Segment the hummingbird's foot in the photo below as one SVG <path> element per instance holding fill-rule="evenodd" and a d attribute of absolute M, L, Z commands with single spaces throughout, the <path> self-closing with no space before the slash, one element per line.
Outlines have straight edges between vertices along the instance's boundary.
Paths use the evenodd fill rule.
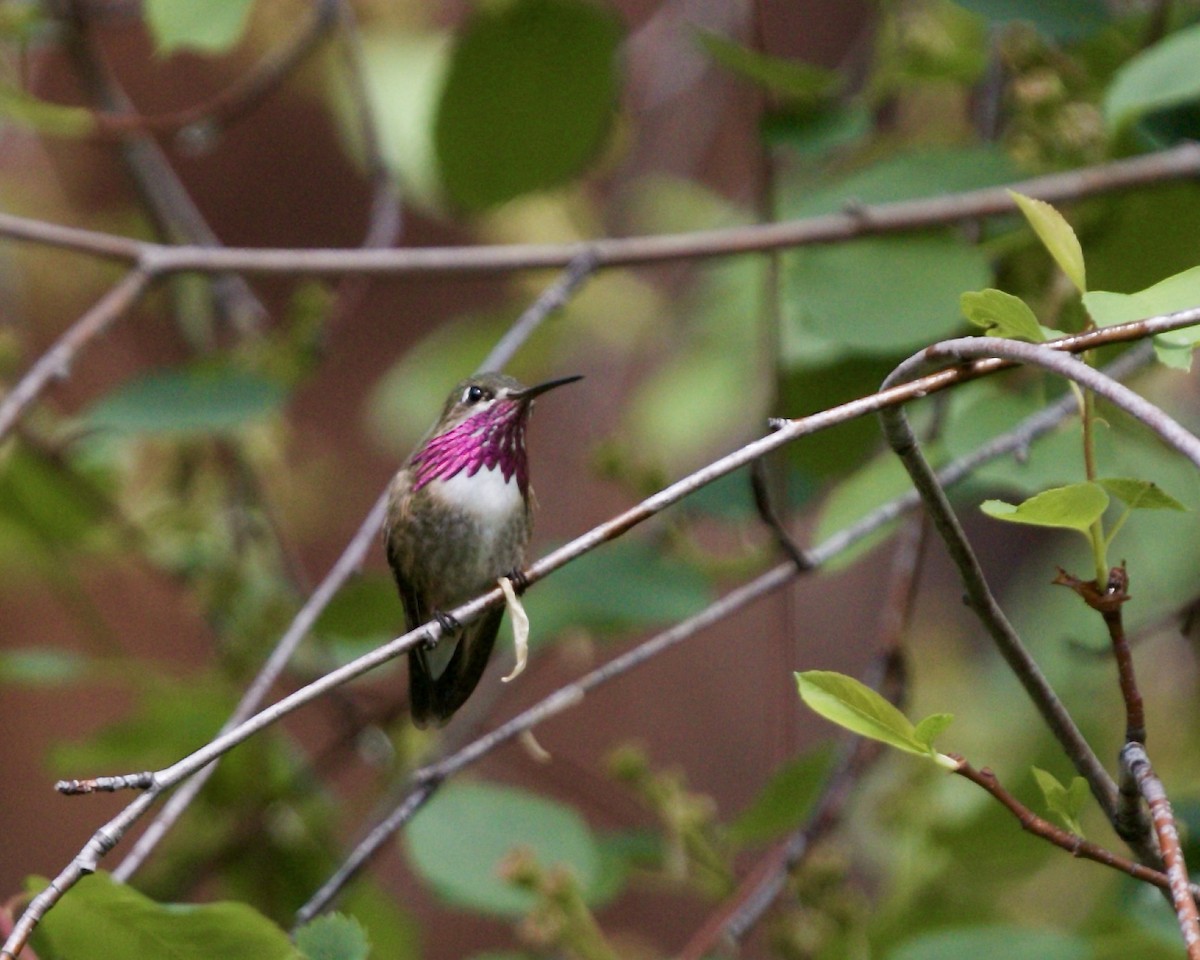
<path fill-rule="evenodd" d="M 528 579 L 522 570 L 515 567 L 505 575 L 510 580 L 513 585 L 514 591 L 518 596 L 523 595 L 530 585 Z"/>
<path fill-rule="evenodd" d="M 463 628 L 462 624 L 455 618 L 448 614 L 442 611 L 435 610 L 432 615 L 442 629 L 444 636 L 460 632 Z M 437 640 L 426 644 L 431 649 L 437 645 Z"/>

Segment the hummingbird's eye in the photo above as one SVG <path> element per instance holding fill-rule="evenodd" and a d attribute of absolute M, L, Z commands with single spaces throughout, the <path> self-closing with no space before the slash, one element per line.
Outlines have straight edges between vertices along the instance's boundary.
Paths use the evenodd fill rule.
<path fill-rule="evenodd" d="M 473 404 L 478 402 L 486 396 L 487 392 L 481 387 L 477 385 L 471 385 L 465 389 L 462 399 L 463 404 Z"/>

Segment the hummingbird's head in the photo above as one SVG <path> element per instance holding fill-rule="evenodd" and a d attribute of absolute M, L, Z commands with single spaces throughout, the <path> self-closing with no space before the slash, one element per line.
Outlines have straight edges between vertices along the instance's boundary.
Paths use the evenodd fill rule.
<path fill-rule="evenodd" d="M 446 480 L 465 470 L 470 477 L 480 470 L 500 468 L 506 481 L 516 478 L 523 495 L 528 490 L 528 473 L 524 435 L 534 397 L 551 389 L 582 379 L 578 375 L 550 381 L 528 388 L 512 377 L 497 373 L 483 373 L 468 378 L 457 384 L 446 401 L 441 417 L 428 438 L 409 461 L 415 469 L 414 492 L 435 478 Z"/>

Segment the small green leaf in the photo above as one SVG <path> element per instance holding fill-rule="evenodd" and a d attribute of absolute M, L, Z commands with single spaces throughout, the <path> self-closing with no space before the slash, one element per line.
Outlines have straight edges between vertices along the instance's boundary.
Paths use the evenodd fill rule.
<path fill-rule="evenodd" d="M 1057 816 L 1072 833 L 1082 836 L 1079 818 L 1090 794 L 1086 781 L 1079 777 L 1075 777 L 1069 790 L 1065 787 L 1050 773 L 1033 766 L 1032 771 L 1050 812 Z"/>
<path fill-rule="evenodd" d="M 1088 481 L 1044 491 L 1015 506 L 999 500 L 989 500 L 981 504 L 981 511 L 996 519 L 1036 526 L 1077 530 L 1088 537 L 1090 527 L 1103 514 L 1109 503 L 1109 497 L 1099 485 Z"/>
<path fill-rule="evenodd" d="M 338 913 L 318 917 L 295 932 L 295 944 L 307 960 L 367 960 L 370 953 L 370 944 L 365 930 L 356 918 Z"/>
<path fill-rule="evenodd" d="M 954 762 L 934 752 L 917 737 L 915 728 L 905 715 L 882 696 L 856 679 L 832 671 L 807 671 L 795 674 L 801 697 L 810 709 L 832 722 L 850 731 L 915 755 L 932 759 L 947 767 L 952 767 Z"/>
<path fill-rule="evenodd" d="M 13 122 L 43 134 L 66 137 L 82 137 L 91 133 L 95 126 L 95 118 L 91 111 L 85 108 L 54 104 L 40 99 L 22 90 L 0 84 L 0 115 Z"/>
<path fill-rule="evenodd" d="M 990 288 L 980 291 L 964 292 L 959 300 L 964 315 L 970 322 L 984 329 L 987 335 L 1028 341 L 1036 343 L 1043 342 L 1047 339 L 1031 308 L 1022 299 L 999 290 Z"/>
<path fill-rule="evenodd" d="M 133 433 L 218 434 L 230 432 L 274 412 L 285 401 L 286 391 L 276 382 L 253 373 L 222 365 L 189 367 L 148 373 L 120 387 L 100 400 L 87 413 L 87 424 L 96 429 Z"/>
<path fill-rule="evenodd" d="M 1200 24 L 1194 24 L 1170 35 L 1132 58 L 1118 70 L 1106 93 L 1103 113 L 1111 131 L 1119 131 L 1143 115 L 1200 99 L 1200 73 L 1194 67 L 1200 59 Z"/>
<path fill-rule="evenodd" d="M 1010 924 L 959 925 L 917 934 L 886 954 L 885 960 L 1009 960 L 1016 957 L 1025 960 L 1094 960 L 1098 955 L 1092 940 L 1083 936 Z"/>
<path fill-rule="evenodd" d="M 595 892 L 601 872 L 598 847 L 590 829 L 575 810 L 525 791 L 491 784 L 463 782 L 444 787 L 414 818 L 405 837 L 409 860 L 420 875 L 448 902 L 492 915 L 508 917 L 522 915 L 533 905 L 533 895 L 508 885 L 497 871 L 502 860 L 516 847 L 529 848 L 544 867 L 560 864 L 570 867 L 585 894 Z"/>
<path fill-rule="evenodd" d="M 750 806 L 734 820 L 729 829 L 730 839 L 739 844 L 761 843 L 782 836 L 804 822 L 830 771 L 833 754 L 830 749 L 817 749 L 785 764 L 772 775 Z"/>
<path fill-rule="evenodd" d="M 1082 250 L 1074 230 L 1062 215 L 1051 204 L 1008 190 L 1009 195 L 1017 204 L 1043 244 L 1063 271 L 1081 293 L 1086 293 L 1086 272 Z"/>
<path fill-rule="evenodd" d="M 282 930 L 247 904 L 229 902 L 200 905 L 180 904 L 159 904 L 125 884 L 117 883 L 104 871 L 86 877 L 44 917 L 37 937 L 50 947 L 36 946 L 39 954 L 63 957 L 86 957 L 102 960 L 136 957 L 169 957 L 173 960 L 211 960 L 215 957 L 267 960 L 304 960 Z M 27 886 L 31 891 L 43 889 L 46 881 L 34 878 Z"/>
<path fill-rule="evenodd" d="M 223 53 L 231 48 L 242 38 L 254 0 L 206 0 L 202 4 L 191 0 L 144 0 L 144 15 L 159 54 L 166 55 L 177 49 L 190 49 L 210 54 Z"/>
<path fill-rule="evenodd" d="M 916 725 L 914 735 L 917 741 L 932 749 L 934 740 L 953 722 L 953 715 L 946 713 L 935 713 L 927 716 Z"/>
<path fill-rule="evenodd" d="M 1097 482 L 1131 509 L 1173 510 L 1185 512 L 1189 509 L 1151 481 L 1132 478 L 1101 478 Z"/>
<path fill-rule="evenodd" d="M 839 75 L 834 71 L 799 61 L 771 56 L 744 46 L 718 34 L 702 30 L 697 33 L 698 40 L 710 57 L 720 65 L 785 99 L 813 105 L 833 95 L 840 84 Z"/>
<path fill-rule="evenodd" d="M 1193 267 L 1162 280 L 1138 292 L 1127 294 L 1097 291 L 1085 295 L 1082 302 L 1096 325 L 1105 327 L 1192 308 L 1200 305 L 1200 267 Z M 1154 336 L 1154 344 L 1160 360 L 1170 367 L 1189 370 L 1193 350 L 1200 342 L 1200 325 L 1193 325 Z"/>

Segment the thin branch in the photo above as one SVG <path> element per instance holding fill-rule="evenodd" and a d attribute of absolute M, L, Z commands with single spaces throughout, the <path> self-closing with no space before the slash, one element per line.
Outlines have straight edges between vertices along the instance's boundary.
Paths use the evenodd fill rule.
<path fill-rule="evenodd" d="M 440 638 L 441 626 L 435 621 L 418 628 L 291 694 L 199 750 L 151 777 L 152 787 L 91 839 L 77 858 L 60 875 L 64 883 L 55 885 L 25 911 L 20 925 L 0 952 L 0 957 L 14 957 L 41 916 L 87 869 L 95 869 L 95 863 L 151 805 L 147 800 L 206 766 L 232 747 L 330 689 L 369 670 L 418 644 Z M 525 574 L 531 583 L 582 553 L 615 536 L 706 483 L 791 440 L 846 421 L 1005 367 L 1007 363 L 986 360 L 938 372 L 785 425 L 777 431 L 706 467 L 538 561 Z M 1134 338 L 1197 323 L 1200 310 L 1161 317 L 1065 339 L 1071 349 L 1090 350 L 1101 336 Z M 902 508 L 891 503 L 810 552 L 818 564 L 895 517 Z M 464 624 L 504 598 L 497 588 L 448 613 Z M 1025 430 L 1014 432 L 1014 448 L 1028 442 L 1030 434 Z M 1003 452 L 1002 445 L 992 444 L 996 456 Z M 790 563 L 779 570 L 795 570 Z"/>
<path fill-rule="evenodd" d="M 96 137 L 102 139 L 122 138 L 130 134 L 177 133 L 185 136 L 203 134 L 207 140 L 215 130 L 230 126 L 256 108 L 313 52 L 334 21 L 335 0 L 316 0 L 312 17 L 289 43 L 268 53 L 257 65 L 216 94 L 193 106 L 161 114 L 142 114 L 122 111 L 95 113 Z"/>
<path fill-rule="evenodd" d="M 120 140 L 120 152 L 142 202 L 161 233 L 170 241 L 211 249 L 222 245 L 180 180 L 165 153 L 151 135 L 133 132 Z M 113 111 L 136 115 L 132 102 L 107 66 L 88 22 L 87 5 L 83 0 L 70 0 L 64 44 L 82 82 L 93 98 Z M 212 295 L 219 314 L 236 329 L 243 332 L 255 329 L 268 313 L 245 279 L 233 273 L 224 272 L 212 280 Z"/>
<path fill-rule="evenodd" d="M 793 579 L 799 573 L 793 564 L 785 563 L 775 567 L 746 584 L 731 591 L 696 615 L 684 620 L 553 693 L 494 730 L 468 744 L 454 753 L 416 772 L 413 777 L 413 787 L 393 813 L 376 826 L 354 849 L 334 874 L 297 913 L 296 924 L 303 924 L 321 912 L 391 836 L 404 825 L 445 780 L 497 748 L 552 717 L 582 703 L 587 693 L 599 686 L 622 675 L 734 613 Z"/>
<path fill-rule="evenodd" d="M 1116 825 L 1118 814 L 1117 789 L 1017 635 L 988 588 L 981 569 L 943 492 L 924 458 L 902 411 L 894 410 L 883 413 L 886 435 L 894 450 L 900 455 L 960 571 L 972 606 L 1080 774 L 1084 776 L 1110 822 Z M 1200 441 L 1163 411 L 1099 371 L 1060 351 L 1069 338 L 1043 345 L 983 337 L 948 341 L 934 345 L 897 367 L 884 384 L 909 376 L 929 360 L 998 357 L 1038 366 L 1080 383 L 1142 421 L 1200 467 Z M 1155 854 L 1141 836 L 1127 838 L 1144 858 Z"/>
<path fill-rule="evenodd" d="M 1022 829 L 1046 840 L 1077 857 L 1092 860 L 1164 890 L 1170 890 L 1172 881 L 1169 875 L 1128 859 L 1061 828 L 1040 817 L 1027 808 L 1001 785 L 993 772 L 985 767 L 979 771 L 960 757 L 954 757 L 961 763 L 953 772 L 982 787 L 1008 809 L 1017 819 Z M 1185 900 L 1194 903 L 1194 898 L 1200 897 L 1200 886 L 1188 884 L 1185 873 L 1183 883 Z"/>
<path fill-rule="evenodd" d="M 371 251 L 357 250 L 311 250 L 174 247 L 126 240 L 102 233 L 59 227 L 8 214 L 0 215 L 0 236 L 70 248 L 83 252 L 138 262 L 153 272 L 224 272 L 315 274 L 370 273 L 475 273 L 563 267 L 590 248 L 595 253 L 598 268 L 761 252 L 809 245 L 847 242 L 862 237 L 925 229 L 977 218 L 1009 214 L 1016 210 L 1008 189 L 1055 203 L 1065 203 L 1100 194 L 1192 177 L 1200 172 L 1200 144 L 1186 143 L 1161 152 L 1032 179 L 1000 187 L 872 206 L 857 206 L 851 211 L 810 218 L 689 233 L 627 238 L 608 238 L 569 244 L 526 244 Z"/>
<path fill-rule="evenodd" d="M 131 270 L 70 327 L 34 364 L 16 385 L 0 401 L 0 440 L 12 429 L 27 408 L 53 381 L 64 379 L 82 350 L 94 339 L 106 331 L 113 322 L 130 310 L 150 284 L 153 275 L 142 269 L 136 268 Z"/>
<path fill-rule="evenodd" d="M 343 584 L 361 565 L 369 549 L 375 542 L 386 512 L 387 494 L 384 490 L 326 577 L 297 614 L 220 731 L 225 733 L 250 716 L 264 700 L 309 630 Z M 493 349 L 485 363 L 500 368 L 554 310 L 562 306 L 587 275 L 587 263 L 581 263 L 575 270 L 567 272 L 526 309 Z M 214 763 L 197 772 L 165 803 L 162 810 L 141 835 L 130 852 L 114 872 L 115 878 L 125 881 L 137 870 L 194 799 L 215 770 Z"/>
<path fill-rule="evenodd" d="M 1137 683 L 1130 642 L 1125 632 L 1122 612 L 1123 606 L 1130 598 L 1128 591 L 1128 574 L 1123 564 L 1110 570 L 1107 582 L 1101 590 L 1094 581 L 1083 581 L 1060 569 L 1052 583 L 1069 587 L 1093 609 L 1100 613 L 1109 632 L 1112 652 L 1118 668 L 1118 679 L 1126 711 L 1125 741 L 1146 744 L 1146 729 L 1144 703 Z"/>
<path fill-rule="evenodd" d="M 1189 881 L 1189 876 L 1171 806 L 1161 782 L 1154 772 L 1144 746 L 1136 742 L 1129 742 L 1121 751 L 1121 765 L 1137 783 L 1140 792 L 1147 802 L 1166 868 L 1170 892 L 1189 960 L 1200 960 L 1200 918 Z"/>

